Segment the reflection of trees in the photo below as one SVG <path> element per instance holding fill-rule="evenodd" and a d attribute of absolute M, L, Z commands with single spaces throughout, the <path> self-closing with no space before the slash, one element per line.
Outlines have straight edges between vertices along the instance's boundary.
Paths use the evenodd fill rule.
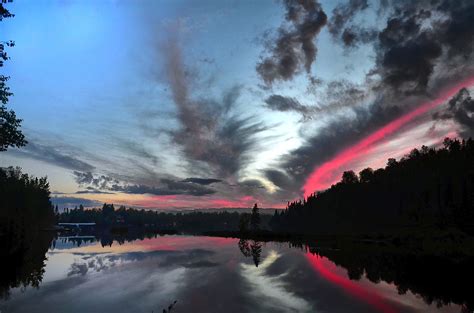
<path fill-rule="evenodd" d="M 240 250 L 242 254 L 246 257 L 252 257 L 254 263 L 257 268 L 260 262 L 262 250 L 262 242 L 253 240 L 241 239 L 240 239 L 238 243 L 239 250 Z"/>
<path fill-rule="evenodd" d="M 238 243 L 238 245 L 239 249 L 244 256 L 247 257 L 251 256 L 251 252 L 249 244 L 249 241 L 245 239 L 240 239 Z"/>
<path fill-rule="evenodd" d="M 2 262 L 0 269 L 0 297 L 8 297 L 10 288 L 31 285 L 37 287 L 41 281 L 44 271 L 45 255 L 50 245 L 53 234 L 41 230 L 50 227 L 54 222 L 54 213 L 49 198 L 49 185 L 45 177 L 40 179 L 22 173 L 19 168 L 0 168 L 0 258 Z"/>
<path fill-rule="evenodd" d="M 396 285 L 399 293 L 404 294 L 408 291 L 421 296 L 426 303 L 430 304 L 435 303 L 438 307 L 452 303 L 462 305 L 471 312 L 474 308 L 474 303 L 471 288 L 465 288 L 472 283 L 474 277 L 473 258 L 451 258 L 435 256 L 394 253 L 382 251 L 346 249 L 340 250 L 309 250 L 314 253 L 328 258 L 337 265 L 347 269 L 349 278 L 353 280 L 358 280 L 365 274 L 366 278 L 375 283 L 382 281 Z"/>
<path fill-rule="evenodd" d="M 9 298 L 9 293 L 11 288 L 32 286 L 39 287 L 43 277 L 47 252 L 54 234 L 50 232 L 36 232 L 34 233 L 26 233 L 24 237 L 12 246 L 2 246 L 1 258 L 2 260 L 2 266 L 0 266 L 0 298 Z M 4 251 L 9 251 L 8 255 Z"/>

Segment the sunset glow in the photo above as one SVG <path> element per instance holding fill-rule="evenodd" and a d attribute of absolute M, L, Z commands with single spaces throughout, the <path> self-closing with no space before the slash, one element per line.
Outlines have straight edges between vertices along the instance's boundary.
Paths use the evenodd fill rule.
<path fill-rule="evenodd" d="M 408 123 L 428 112 L 445 103 L 461 89 L 469 87 L 474 84 L 474 78 L 471 77 L 440 93 L 440 95 L 434 100 L 424 103 L 408 113 L 394 120 L 361 140 L 355 144 L 344 150 L 328 161 L 315 168 L 313 172 L 308 178 L 303 186 L 304 196 L 306 197 L 315 192 L 325 189 L 338 180 L 344 169 L 343 168 L 348 162 L 354 159 L 368 154 L 377 143 L 391 135 Z"/>

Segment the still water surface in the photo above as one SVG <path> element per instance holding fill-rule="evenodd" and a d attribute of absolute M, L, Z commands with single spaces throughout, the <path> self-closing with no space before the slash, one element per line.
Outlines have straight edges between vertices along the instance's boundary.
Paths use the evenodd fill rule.
<path fill-rule="evenodd" d="M 173 313 L 188 312 L 380 312 L 386 313 L 405 312 L 468 312 L 467 308 L 453 303 L 436 304 L 436 299 L 428 301 L 429 295 L 421 295 L 379 279 L 377 283 L 371 281 L 364 272 L 354 276 L 346 268 L 337 265 L 326 257 L 311 253 L 308 249 L 292 247 L 287 243 L 265 243 L 213 237 L 179 236 L 165 236 L 119 243 L 115 241 L 105 245 L 94 238 L 85 239 L 57 238 L 47 253 L 42 281 L 37 289 L 31 286 L 10 289 L 8 299 L 0 299 L 0 309 L 1 313 L 28 312 L 70 313 L 75 312 L 128 312 L 160 312 L 177 299 Z"/>

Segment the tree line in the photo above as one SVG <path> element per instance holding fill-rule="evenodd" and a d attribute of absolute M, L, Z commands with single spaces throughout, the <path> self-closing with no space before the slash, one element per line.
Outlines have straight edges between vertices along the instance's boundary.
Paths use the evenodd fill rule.
<path fill-rule="evenodd" d="M 280 212 L 276 211 L 269 223 L 275 232 L 291 232 L 305 234 L 371 232 L 398 230 L 404 227 L 417 227 L 427 225 L 442 227 L 454 227 L 472 233 L 474 225 L 474 143 L 472 139 L 462 140 L 446 138 L 439 149 L 423 146 L 419 149 L 415 149 L 398 161 L 392 158 L 388 159 L 386 167 L 375 170 L 368 168 L 362 170 L 358 175 L 352 171 L 344 172 L 340 181 L 324 191 L 315 192 L 306 199 L 288 203 L 287 208 Z"/>
<path fill-rule="evenodd" d="M 257 217 L 258 212 L 258 208 L 254 210 L 253 218 L 247 219 L 247 213 L 231 212 L 204 212 L 200 211 L 183 213 L 179 212 L 164 212 L 149 210 L 128 208 L 121 206 L 116 210 L 114 204 L 105 204 L 100 208 L 96 208 L 86 209 L 82 206 L 73 209 L 69 209 L 57 215 L 59 222 L 67 223 L 88 222 L 95 222 L 98 228 L 110 228 L 114 229 L 127 228 L 138 228 L 155 231 L 164 231 L 175 230 L 181 232 L 187 232 L 196 233 L 212 231 L 238 231 L 242 226 L 242 216 L 245 216 L 245 223 L 251 227 L 257 227 L 256 223 L 260 224 L 260 216 Z M 265 222 L 268 222 L 270 216 L 267 216 Z"/>

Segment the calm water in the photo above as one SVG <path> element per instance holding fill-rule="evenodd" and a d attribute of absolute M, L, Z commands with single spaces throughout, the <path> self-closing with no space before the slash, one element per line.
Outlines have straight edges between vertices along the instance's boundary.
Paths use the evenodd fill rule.
<path fill-rule="evenodd" d="M 78 239 L 58 238 L 47 251 L 44 272 L 38 288 L 30 287 L 12 288 L 0 303 L 1 313 L 26 312 L 82 312 L 160 312 L 172 302 L 178 300 L 172 312 L 382 312 L 470 312 L 467 308 L 449 302 L 448 290 L 445 295 L 440 287 L 449 290 L 450 286 L 436 287 L 437 281 L 433 276 L 432 281 L 417 281 L 403 280 L 404 269 L 396 269 L 402 273 L 391 273 L 367 274 L 362 265 L 354 263 L 349 270 L 336 264 L 325 256 L 314 254 L 303 248 L 290 247 L 288 243 L 266 243 L 209 237 L 175 236 L 165 236 L 156 238 L 119 243 L 115 241 L 104 243 L 91 238 Z M 336 263 L 343 264 L 346 257 L 330 250 L 326 255 L 340 256 Z M 406 286 L 396 286 L 396 281 L 404 281 Z M 408 265 L 407 271 L 413 271 L 415 267 Z M 384 281 L 378 276 L 394 278 Z"/>

